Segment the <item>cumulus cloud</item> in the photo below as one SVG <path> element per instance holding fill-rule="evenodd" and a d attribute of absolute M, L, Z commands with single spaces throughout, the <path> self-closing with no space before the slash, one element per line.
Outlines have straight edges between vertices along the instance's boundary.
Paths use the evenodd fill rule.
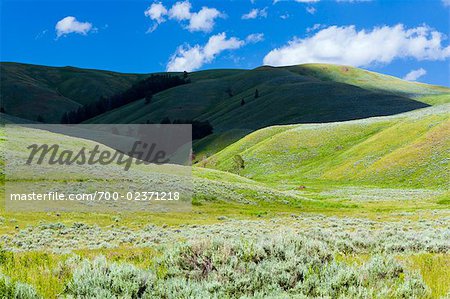
<path fill-rule="evenodd" d="M 409 81 L 415 81 L 421 77 L 427 74 L 427 71 L 425 69 L 421 68 L 419 69 L 410 71 L 403 79 Z"/>
<path fill-rule="evenodd" d="M 251 11 L 246 14 L 242 15 L 242 17 L 241 18 L 245 20 L 251 19 L 255 19 L 259 17 L 260 18 L 266 18 L 268 14 L 267 11 L 267 7 L 263 9 L 255 9 L 249 10 Z"/>
<path fill-rule="evenodd" d="M 332 26 L 319 31 L 312 36 L 303 39 L 295 38 L 289 41 L 287 45 L 270 51 L 264 58 L 264 64 L 277 66 L 316 62 L 342 64 L 357 66 L 367 66 L 375 64 L 387 64 L 397 58 L 413 58 L 417 60 L 443 60 L 450 57 L 450 46 L 442 44 L 445 39 L 445 35 L 425 25 L 410 29 L 406 29 L 403 24 L 393 26 L 376 27 L 371 30 L 357 30 L 355 26 Z"/>
<path fill-rule="evenodd" d="M 166 16 L 168 12 L 164 5 L 160 2 L 154 2 L 144 13 L 144 15 L 148 17 L 154 21 L 154 22 L 153 26 L 149 29 L 149 32 L 153 32 L 158 26 L 160 24 L 166 21 L 165 15 Z"/>
<path fill-rule="evenodd" d="M 191 17 L 191 10 L 192 6 L 190 2 L 188 1 L 184 1 L 182 2 L 178 2 L 173 5 L 169 12 L 169 17 L 176 20 L 180 21 L 185 20 L 189 20 Z"/>
<path fill-rule="evenodd" d="M 189 45 L 180 46 L 172 56 L 169 61 L 166 67 L 167 71 L 191 71 L 196 70 L 203 66 L 204 64 L 212 62 L 218 55 L 227 50 L 233 50 L 238 49 L 247 44 L 252 44 L 260 42 L 264 40 L 264 33 L 256 33 L 248 35 L 244 40 L 234 37 L 228 38 L 224 32 L 216 35 L 211 36 L 208 41 L 204 46 L 196 45 L 192 47 Z"/>
<path fill-rule="evenodd" d="M 188 45 L 178 47 L 177 51 L 170 59 L 167 65 L 167 71 L 173 72 L 174 71 L 191 71 L 196 70 L 203 66 L 204 64 L 212 62 L 218 55 L 224 51 L 229 50 L 237 49 L 243 46 L 245 42 L 235 37 L 227 38 L 225 33 L 221 33 L 216 35 L 211 36 L 208 41 L 204 46 L 196 45 L 192 47 Z"/>
<path fill-rule="evenodd" d="M 71 16 L 67 16 L 56 23 L 55 27 L 57 38 L 71 33 L 75 33 L 83 35 L 87 35 L 88 32 L 94 29 L 92 24 L 88 22 L 79 22 L 75 17 Z"/>
<path fill-rule="evenodd" d="M 193 13 L 191 16 L 190 21 L 188 27 L 187 27 L 189 31 L 197 31 L 210 32 L 213 28 L 215 24 L 215 19 L 221 16 L 221 12 L 214 8 L 203 7 L 198 13 Z"/>
<path fill-rule="evenodd" d="M 255 34 L 251 34 L 246 37 L 246 43 L 256 43 L 260 42 L 264 40 L 264 34 L 262 33 L 253 33 Z"/>
<path fill-rule="evenodd" d="M 160 2 L 154 2 L 144 13 L 144 15 L 147 16 L 158 23 L 161 23 L 165 21 L 165 16 L 166 16 L 168 12 L 164 5 Z"/>
<path fill-rule="evenodd" d="M 221 12 L 214 8 L 204 7 L 198 12 L 191 12 L 192 6 L 189 0 L 177 2 L 168 10 L 161 2 L 155 2 L 143 13 L 155 23 L 149 31 L 151 32 L 155 30 L 159 25 L 167 20 L 167 18 L 181 22 L 187 22 L 185 28 L 192 32 L 197 31 L 210 32 L 214 27 L 216 19 L 224 16 Z"/>

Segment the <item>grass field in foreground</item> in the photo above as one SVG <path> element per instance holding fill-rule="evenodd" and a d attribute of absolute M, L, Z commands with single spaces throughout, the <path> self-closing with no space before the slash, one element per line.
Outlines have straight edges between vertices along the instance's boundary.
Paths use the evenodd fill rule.
<path fill-rule="evenodd" d="M 279 168 L 252 165 L 246 154 L 240 152 L 246 162 L 246 168 L 239 175 L 219 170 L 193 167 L 194 193 L 191 211 L 182 213 L 87 213 L 51 212 L 19 213 L 7 212 L 2 208 L 0 214 L 0 291 L 20 294 L 19 298 L 51 298 L 77 296 L 108 298 L 142 296 L 176 298 L 206 298 L 215 296 L 219 298 L 257 297 L 303 295 L 307 297 L 420 298 L 439 298 L 449 294 L 448 261 L 450 252 L 448 220 L 450 216 L 449 194 L 441 183 L 439 176 L 430 177 L 419 184 L 399 184 L 382 177 L 370 184 L 362 180 L 304 179 L 302 169 L 281 164 Z M 336 145 L 343 144 L 341 161 L 369 157 L 374 153 L 386 154 L 375 145 L 385 140 L 402 147 L 419 142 L 429 134 L 434 136 L 433 150 L 438 158 L 428 161 L 431 169 L 446 170 L 440 163 L 447 147 L 444 135 L 436 134 L 447 122 L 447 114 L 442 107 L 412 115 L 356 122 L 357 131 L 349 124 L 327 124 L 326 131 L 338 137 L 338 144 L 329 144 L 325 138 L 306 139 L 324 152 L 299 156 L 325 162 L 328 154 L 334 153 Z M 242 139 L 260 160 L 265 157 L 260 143 L 278 147 L 280 155 L 285 154 L 279 143 L 272 143 L 281 135 L 304 130 L 302 126 L 280 126 L 257 132 Z M 24 144 L 53 138 L 51 134 L 25 129 L 14 136 Z M 277 170 L 282 180 L 266 179 L 246 171 L 263 170 Z M 79 146 L 90 142 L 69 137 L 57 136 L 65 147 Z M 216 155 L 218 166 L 229 149 L 231 158 L 239 147 L 239 141 Z M 397 126 L 399 132 L 418 131 L 417 135 L 400 134 L 397 141 L 385 132 Z M 17 155 L 22 154 L 19 146 L 7 149 Z M 298 178 L 282 169 L 296 169 Z M 378 141 L 361 146 L 378 135 Z M 417 156 L 405 151 L 416 161 Z M 260 162 L 269 163 L 271 158 Z"/>

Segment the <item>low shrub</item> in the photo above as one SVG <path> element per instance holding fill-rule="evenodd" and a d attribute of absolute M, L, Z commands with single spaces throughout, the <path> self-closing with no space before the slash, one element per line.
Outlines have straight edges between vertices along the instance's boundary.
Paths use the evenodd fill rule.
<path fill-rule="evenodd" d="M 166 246 L 161 248 L 162 252 L 151 269 L 144 270 L 128 264 L 110 264 L 102 257 L 89 261 L 85 260 L 74 272 L 73 277 L 66 289 L 66 295 L 94 298 L 137 298 L 324 298 L 423 298 L 429 295 L 428 289 L 418 274 L 408 272 L 400 263 L 393 258 L 385 255 L 376 255 L 360 266 L 338 261 L 334 258 L 335 252 L 324 242 L 291 235 L 280 237 L 267 237 L 254 241 L 237 238 L 221 238 L 184 243 L 172 247 Z"/>
<path fill-rule="evenodd" d="M 0 273 L 0 298 L 15 299 L 39 299 L 43 297 L 39 296 L 35 289 L 29 285 L 24 283 L 12 281 L 9 277 L 4 275 L 5 274 Z"/>

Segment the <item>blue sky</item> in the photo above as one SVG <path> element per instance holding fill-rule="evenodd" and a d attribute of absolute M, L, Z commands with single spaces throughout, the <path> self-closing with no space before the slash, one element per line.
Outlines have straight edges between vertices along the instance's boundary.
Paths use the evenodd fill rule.
<path fill-rule="evenodd" d="M 312 62 L 325 62 L 351 65 L 420 82 L 450 86 L 449 61 L 450 57 L 449 24 L 450 0 L 406 0 L 402 1 L 374 0 L 291 0 L 267 1 L 263 0 L 169 1 L 22 1 L 1 0 L 1 34 L 0 61 L 12 61 L 57 66 L 72 66 L 128 72 L 140 72 L 144 73 L 171 70 L 198 70 L 216 68 L 253 68 L 263 64 L 284 65 Z"/>

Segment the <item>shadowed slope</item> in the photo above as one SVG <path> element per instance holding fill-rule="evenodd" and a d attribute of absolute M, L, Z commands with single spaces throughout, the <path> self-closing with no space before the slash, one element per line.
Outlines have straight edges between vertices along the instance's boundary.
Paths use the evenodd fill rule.
<path fill-rule="evenodd" d="M 151 105 L 145 105 L 144 99 L 99 116 L 88 121 L 95 123 L 113 123 L 120 122 L 129 123 L 158 122 L 167 115 L 170 119 L 183 119 L 190 118 L 211 121 L 217 133 L 233 129 L 242 129 L 253 130 L 276 124 L 331 122 L 395 114 L 425 107 L 427 104 L 409 98 L 405 95 L 382 90 L 367 89 L 337 81 L 325 80 L 311 74 L 299 74 L 288 68 L 275 68 L 263 67 L 254 70 L 246 71 L 231 70 L 227 72 L 223 71 L 212 79 L 204 79 L 209 76 L 201 72 L 191 74 L 191 84 L 170 89 L 154 96 Z M 424 94 L 442 93 L 445 89 L 436 91 L 431 86 L 429 90 L 425 88 Z M 416 84 L 405 82 L 405 86 L 411 86 L 415 88 Z M 259 97 L 255 98 L 255 90 L 258 89 Z M 244 99 L 245 105 L 241 104 Z"/>
<path fill-rule="evenodd" d="M 107 71 L 93 70 L 70 67 L 50 67 L 6 62 L 0 64 L 1 84 L 1 98 L 2 106 L 8 114 L 32 120 L 36 120 L 38 116 L 42 116 L 46 122 L 59 122 L 63 113 L 67 111 L 71 111 L 83 105 L 96 100 L 103 96 L 107 97 L 128 88 L 136 81 L 143 79 L 148 75 L 132 74 L 123 74 Z"/>

